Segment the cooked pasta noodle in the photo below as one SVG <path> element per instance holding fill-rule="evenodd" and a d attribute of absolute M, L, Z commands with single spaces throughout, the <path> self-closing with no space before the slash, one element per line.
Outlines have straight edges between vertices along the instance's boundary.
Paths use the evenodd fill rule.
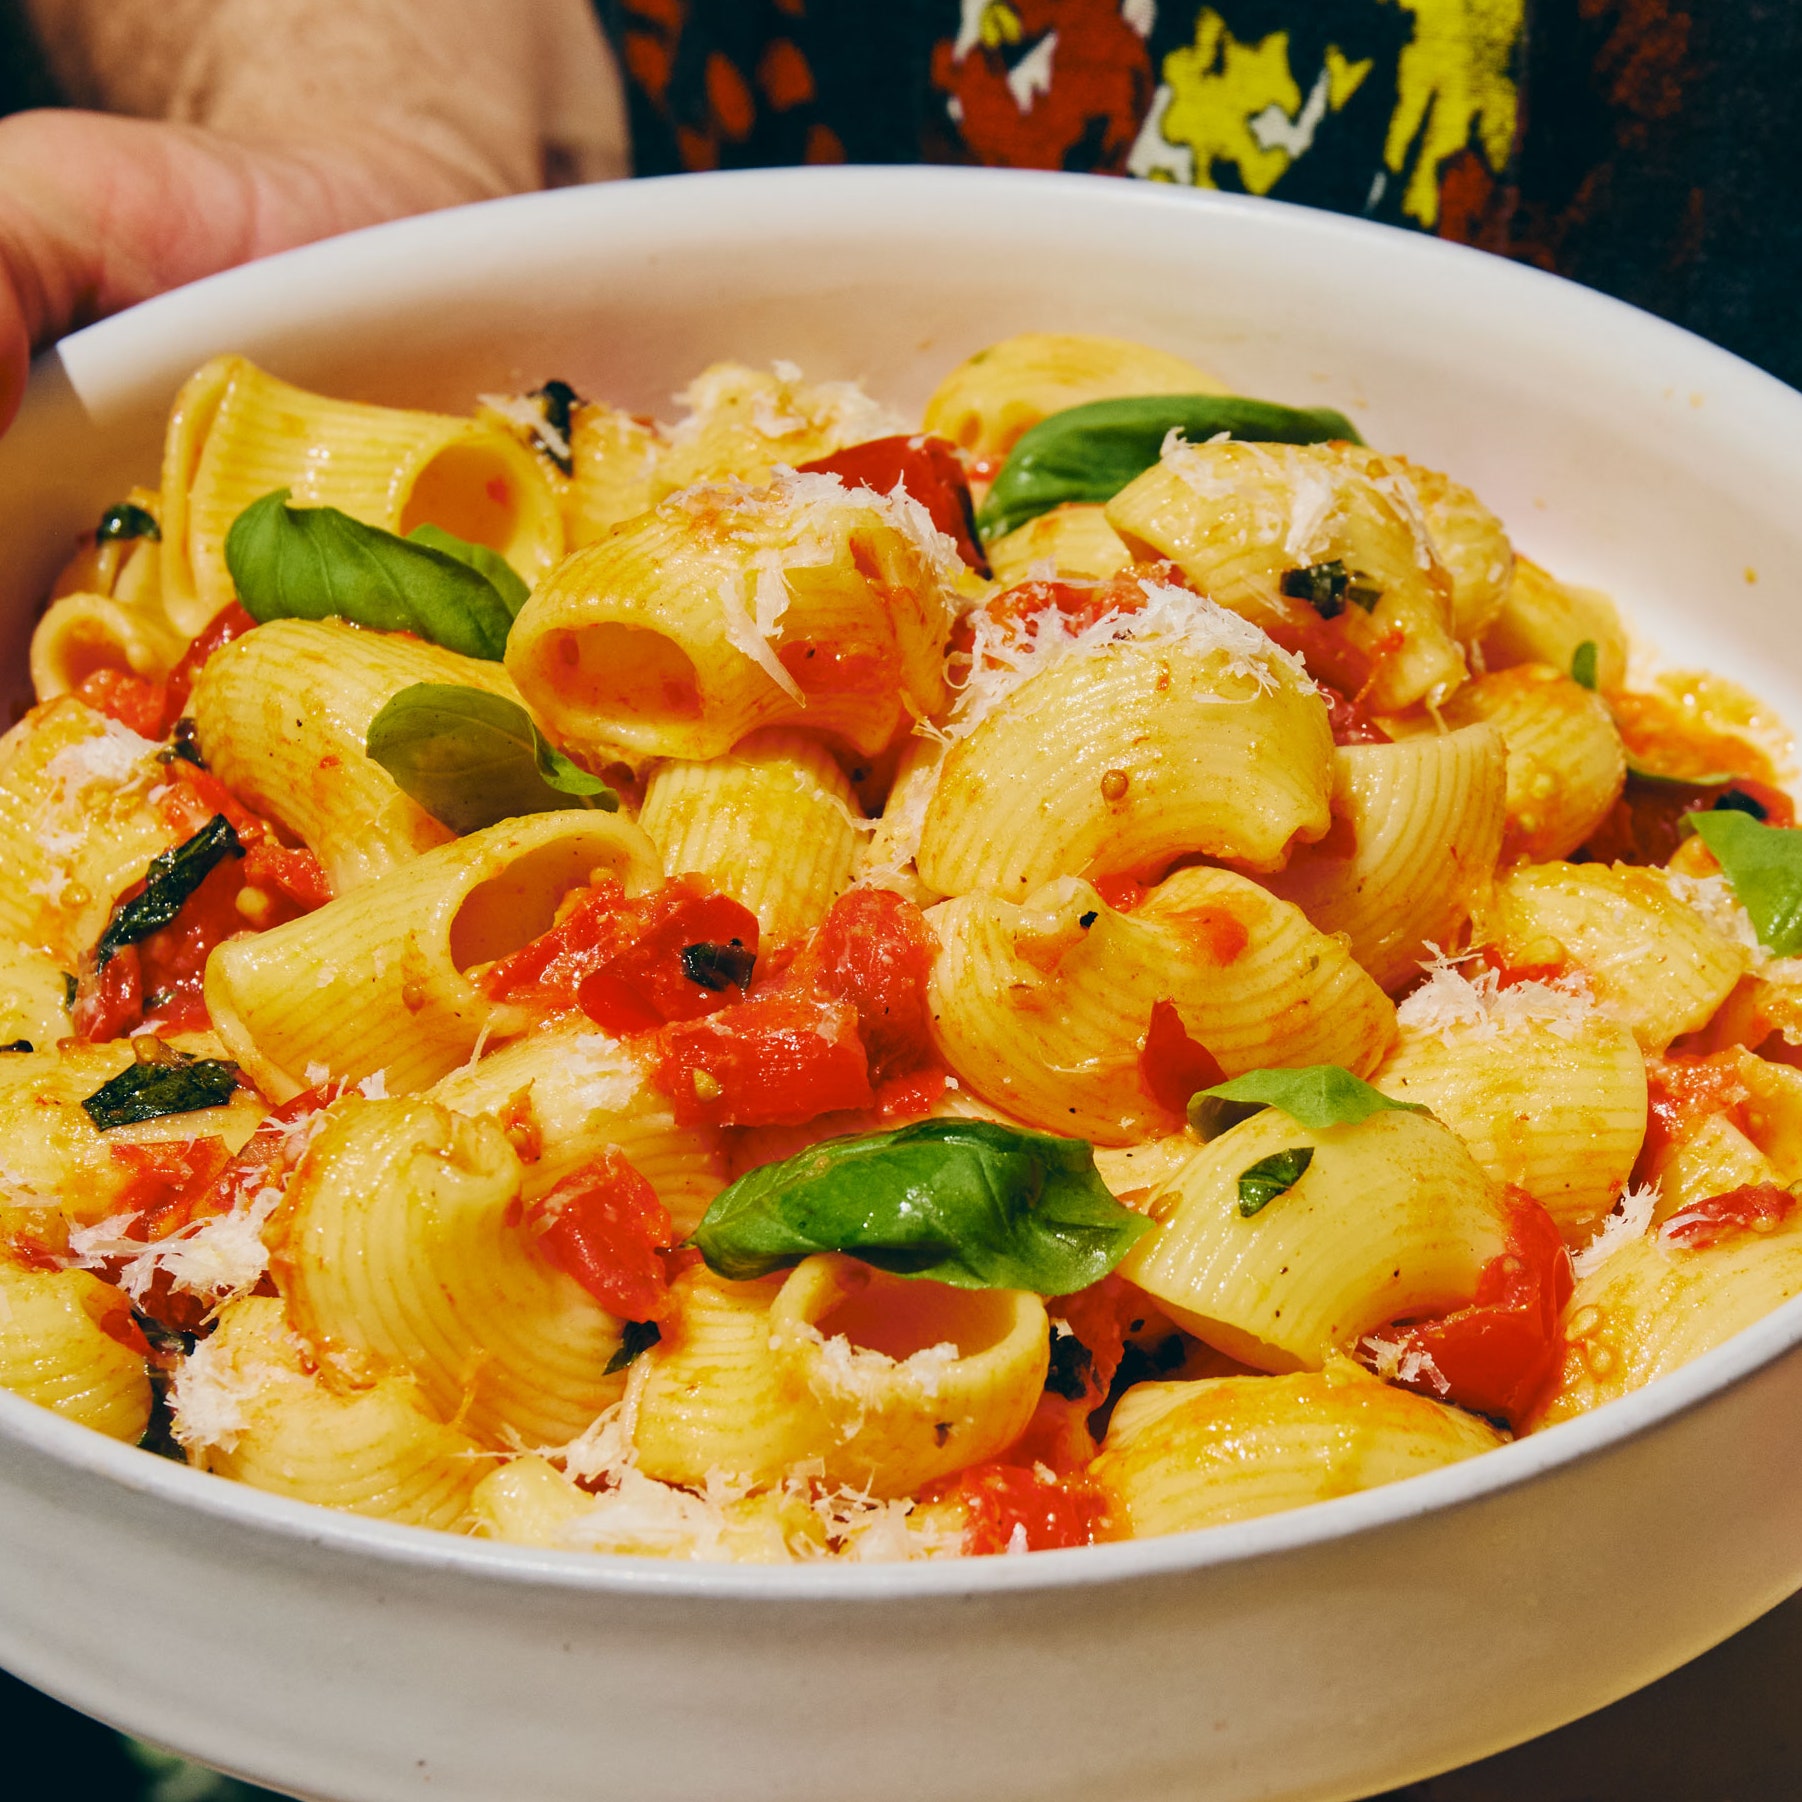
<path fill-rule="evenodd" d="M 1314 438 L 1341 419 L 1234 396 L 1184 356 L 1104 337 L 1028 332 L 970 356 L 911 419 L 849 382 L 715 362 L 655 421 L 554 379 L 447 414 L 326 398 L 224 355 L 174 397 L 158 488 L 131 488 L 75 550 L 32 639 L 33 705 L 0 748 L 0 1389 L 254 1488 L 379 1519 L 549 1549 L 769 1563 L 1026 1552 L 1249 1520 L 1446 1467 L 1658 1379 L 1802 1291 L 1802 860 L 1775 717 L 1720 677 L 1670 672 L 1634 687 L 1614 605 L 1532 564 L 1477 493 L 1389 447 L 1168 432 L 1169 417 Z"/>

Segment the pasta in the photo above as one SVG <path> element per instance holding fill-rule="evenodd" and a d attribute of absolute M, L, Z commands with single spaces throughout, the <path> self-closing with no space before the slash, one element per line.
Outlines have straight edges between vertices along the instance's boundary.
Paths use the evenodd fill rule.
<path fill-rule="evenodd" d="M 976 352 L 909 418 L 845 381 L 716 362 L 656 421 L 552 381 L 443 414 L 309 394 L 233 355 L 206 364 L 173 399 L 158 486 L 130 489 L 74 552 L 32 639 L 35 703 L 0 744 L 0 1387 L 120 1440 L 267 1492 L 400 1523 L 563 1551 L 779 1563 L 1029 1552 L 1238 1522 L 1410 1478 L 1568 1420 L 1682 1366 L 1802 1290 L 1802 855 L 1780 726 L 1721 678 L 1673 671 L 1643 681 L 1614 603 L 1534 564 L 1475 492 L 1327 413 L 1233 395 L 1186 357 L 1109 338 L 1031 332 Z"/>

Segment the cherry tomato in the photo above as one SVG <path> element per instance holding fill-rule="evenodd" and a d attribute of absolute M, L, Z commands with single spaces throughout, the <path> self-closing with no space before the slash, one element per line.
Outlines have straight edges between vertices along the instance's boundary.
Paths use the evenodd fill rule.
<path fill-rule="evenodd" d="M 989 574 L 989 564 L 976 535 L 974 509 L 965 468 L 950 442 L 936 436 L 903 434 L 864 442 L 800 466 L 801 471 L 837 474 L 848 488 L 866 488 L 886 495 L 899 485 L 928 512 L 936 529 L 955 540 L 962 559 L 984 577 Z"/>
<path fill-rule="evenodd" d="M 529 1224 L 538 1227 L 536 1244 L 547 1261 L 576 1280 L 597 1302 L 623 1321 L 662 1320 L 669 1308 L 669 1277 L 661 1255 L 673 1247 L 678 1236 L 670 1216 L 649 1181 L 633 1167 L 616 1146 L 610 1148 L 562 1180 L 534 1206 Z"/>

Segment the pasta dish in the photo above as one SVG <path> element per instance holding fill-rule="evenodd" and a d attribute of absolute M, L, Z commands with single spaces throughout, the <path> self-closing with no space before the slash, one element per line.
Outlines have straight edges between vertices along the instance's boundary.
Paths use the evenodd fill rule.
<path fill-rule="evenodd" d="M 365 1515 L 536 1546 L 764 1562 L 1021 1553 L 1199 1528 L 1340 1496 L 1454 1463 L 1595 1408 L 1689 1362 L 1802 1289 L 1802 855 L 1780 722 L 1720 676 L 1656 670 L 1607 597 L 1535 565 L 1473 491 L 1324 410 L 1236 394 L 1185 358 L 1110 338 L 1023 334 L 951 369 L 917 418 L 787 364 L 706 368 L 661 423 L 550 381 L 449 415 L 326 398 L 222 355 L 175 397 L 157 484 L 122 495 L 73 553 L 32 638 L 34 703 L 0 743 L 0 1385 L 99 1432 L 264 1490 Z"/>

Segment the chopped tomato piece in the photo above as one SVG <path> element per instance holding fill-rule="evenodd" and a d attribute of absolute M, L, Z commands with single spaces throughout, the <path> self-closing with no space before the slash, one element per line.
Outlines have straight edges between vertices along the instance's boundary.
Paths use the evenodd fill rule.
<path fill-rule="evenodd" d="M 934 1059 L 926 987 L 936 945 L 920 909 L 909 900 L 884 888 L 853 888 L 835 901 L 810 944 L 791 967 L 790 984 L 807 983 L 817 993 L 848 1001 L 856 1008 L 860 1035 L 868 1057 L 870 1081 L 878 1086 L 897 1074 L 920 1069 Z"/>
<path fill-rule="evenodd" d="M 1360 702 L 1348 699 L 1330 686 L 1321 690 L 1327 704 L 1329 720 L 1334 744 L 1339 746 L 1391 742 L 1389 735 L 1371 719 Z"/>
<path fill-rule="evenodd" d="M 323 869 L 314 853 L 305 848 L 291 848 L 263 842 L 249 847 L 243 866 L 244 884 L 285 897 L 303 912 L 315 911 L 333 898 Z"/>
<path fill-rule="evenodd" d="M 556 923 L 538 938 L 495 964 L 483 982 L 491 998 L 549 1009 L 579 1007 L 615 1035 L 652 1030 L 668 1021 L 698 1019 L 738 1000 L 748 985 L 758 946 L 757 917 L 731 898 L 711 893 L 697 876 L 676 877 L 652 894 L 629 901 L 618 878 L 604 877 L 568 902 Z"/>
<path fill-rule="evenodd" d="M 1420 1353 L 1418 1373 L 1398 1380 L 1408 1387 L 1517 1426 L 1554 1372 L 1559 1353 L 1559 1317 L 1573 1287 L 1569 1255 L 1557 1227 L 1545 1210 L 1521 1191 L 1511 1190 L 1505 1250 L 1483 1267 L 1472 1304 L 1438 1320 L 1392 1327 L 1382 1337 L 1405 1354 Z"/>
<path fill-rule="evenodd" d="M 899 485 L 928 512 L 936 529 L 953 539 L 963 560 L 985 577 L 990 570 L 976 534 L 974 511 L 966 471 L 952 444 L 938 436 L 902 434 L 868 441 L 799 466 L 802 471 L 837 474 L 848 488 L 865 488 L 887 495 Z"/>
<path fill-rule="evenodd" d="M 130 1352 L 147 1359 L 151 1354 L 151 1348 L 133 1316 L 131 1307 L 123 1295 L 90 1293 L 82 1303 L 99 1331 Z"/>
<path fill-rule="evenodd" d="M 104 1042 L 117 1038 L 143 1020 L 142 972 L 138 946 L 125 946 L 103 966 L 81 972 L 72 1009 L 72 1024 L 75 1036 L 89 1042 Z"/>
<path fill-rule="evenodd" d="M 166 734 L 186 709 L 195 678 L 213 654 L 237 638 L 254 629 L 257 622 L 240 604 L 233 602 L 220 611 L 193 640 L 166 679 L 167 697 L 161 732 Z"/>
<path fill-rule="evenodd" d="M 537 1245 L 547 1261 L 573 1278 L 600 1304 L 623 1321 L 662 1320 L 669 1308 L 669 1274 L 661 1255 L 671 1250 L 679 1238 L 670 1216 L 651 1185 L 614 1146 L 557 1183 L 533 1208 L 530 1223 L 537 1227 Z"/>
<path fill-rule="evenodd" d="M 942 1098 L 947 1088 L 948 1073 L 943 1066 L 936 1064 L 907 1071 L 884 1080 L 876 1089 L 876 1108 L 884 1123 L 900 1122 L 929 1115 Z"/>
<path fill-rule="evenodd" d="M 1693 1250 L 1707 1249 L 1741 1232 L 1767 1233 L 1786 1220 L 1796 1207 L 1796 1198 L 1790 1191 L 1775 1184 L 1745 1185 L 1691 1204 L 1667 1219 L 1660 1234 L 1665 1241 Z"/>
<path fill-rule="evenodd" d="M 671 1023 L 658 1034 L 655 1080 L 672 1101 L 677 1120 L 682 1124 L 751 1125 L 799 1125 L 832 1110 L 870 1107 L 874 1099 L 855 1006 L 846 1001 L 773 992 L 700 1020 Z"/>
<path fill-rule="evenodd" d="M 76 698 L 143 737 L 153 739 L 161 737 L 165 703 L 164 685 L 126 670 L 102 668 L 89 673 L 73 690 Z"/>
<path fill-rule="evenodd" d="M 111 1158 L 130 1174 L 117 1202 L 117 1211 L 138 1216 L 125 1230 L 126 1236 L 148 1240 L 187 1222 L 195 1197 L 212 1185 L 231 1160 L 224 1141 L 214 1134 L 191 1140 L 160 1140 L 110 1145 Z"/>
<path fill-rule="evenodd" d="M 1106 1518 L 1105 1500 L 1100 1493 L 1078 1474 L 1060 1477 L 1035 1468 L 989 1463 L 966 1468 L 943 1493 L 962 1501 L 969 1514 L 963 1549 L 971 1556 L 1075 1547 L 1093 1543 Z"/>
<path fill-rule="evenodd" d="M 1164 1000 L 1155 1003 L 1139 1059 L 1140 1075 L 1157 1103 L 1175 1115 L 1183 1115 L 1193 1094 L 1225 1081 L 1224 1071 L 1209 1051 L 1189 1036 L 1172 1001 Z"/>

